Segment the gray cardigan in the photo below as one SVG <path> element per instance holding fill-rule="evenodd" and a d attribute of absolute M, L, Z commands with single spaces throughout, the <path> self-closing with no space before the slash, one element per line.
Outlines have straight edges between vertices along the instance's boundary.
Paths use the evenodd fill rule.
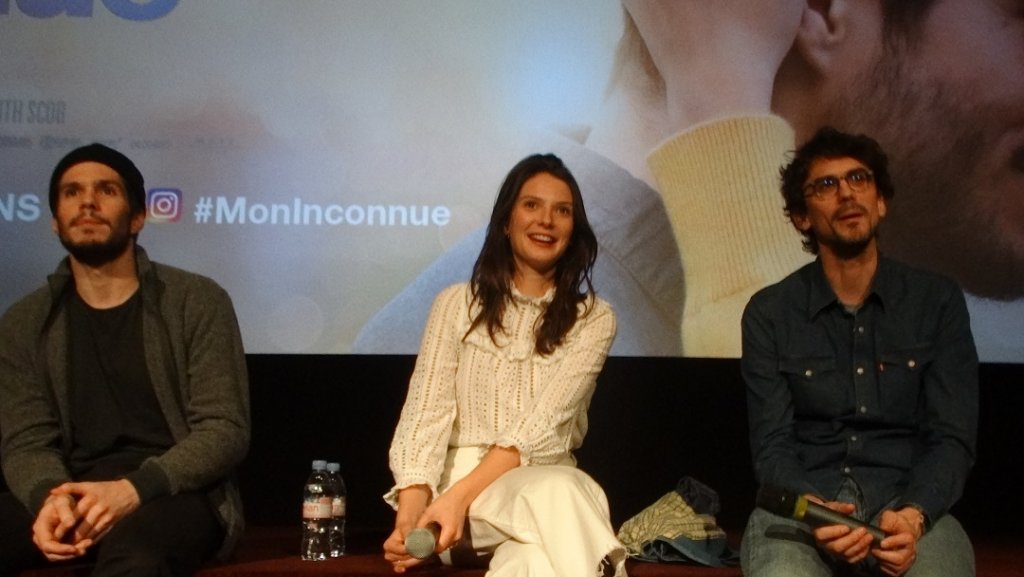
<path fill-rule="evenodd" d="M 233 473 L 248 451 L 250 431 L 248 378 L 240 333 L 230 298 L 222 288 L 208 278 L 150 261 L 142 247 L 136 247 L 136 261 L 142 294 L 145 359 L 162 412 L 176 444 L 160 456 L 147 459 L 139 469 L 126 477 L 139 487 L 146 486 L 145 498 L 188 491 L 205 491 L 226 530 L 226 538 L 218 556 L 225 559 L 233 549 L 244 527 L 240 498 Z M 37 512 L 50 489 L 72 478 L 65 463 L 70 451 L 70 423 L 67 352 L 67 316 L 60 298 L 72 279 L 66 258 L 43 286 L 13 305 L 0 320 L 0 455 L 5 478 L 13 494 L 33 512 Z"/>

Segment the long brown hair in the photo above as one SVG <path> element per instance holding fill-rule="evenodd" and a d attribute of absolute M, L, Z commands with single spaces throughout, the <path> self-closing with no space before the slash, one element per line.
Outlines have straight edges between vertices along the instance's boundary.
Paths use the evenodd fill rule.
<path fill-rule="evenodd" d="M 527 180 L 540 173 L 547 173 L 564 182 L 570 189 L 573 201 L 573 229 L 568 246 L 556 265 L 555 274 L 555 290 L 552 302 L 548 305 L 536 330 L 535 350 L 542 355 L 548 355 L 563 342 L 564 337 L 575 324 L 579 315 L 578 304 L 589 302 L 593 294 L 591 273 L 597 254 L 597 239 L 587 219 L 580 190 L 576 180 L 560 158 L 552 154 L 536 154 L 523 159 L 511 169 L 500 189 L 494 205 L 483 246 L 474 266 L 471 281 L 473 301 L 481 306 L 467 333 L 484 323 L 493 342 L 496 334 L 504 330 L 502 320 L 506 304 L 511 297 L 515 263 L 510 241 L 505 232 L 520 191 Z"/>

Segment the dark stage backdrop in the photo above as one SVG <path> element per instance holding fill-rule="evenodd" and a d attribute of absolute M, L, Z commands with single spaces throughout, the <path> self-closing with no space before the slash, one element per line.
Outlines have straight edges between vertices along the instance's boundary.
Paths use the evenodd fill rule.
<path fill-rule="evenodd" d="M 252 447 L 238 474 L 249 525 L 299 524 L 301 515 L 302 486 L 314 458 L 339 460 L 348 491 L 348 524 L 352 531 L 380 534 L 391 528 L 394 514 L 381 498 L 392 483 L 386 455 L 415 357 L 374 355 L 249 355 L 253 430 Z M 736 360 L 616 357 L 608 359 L 590 408 L 591 428 L 578 455 L 579 465 L 601 483 L 607 493 L 615 527 L 672 489 L 682 476 L 691 476 L 714 488 L 721 498 L 720 526 L 739 531 L 753 506 L 756 487 L 750 463 L 743 388 Z M 1024 445 L 1024 428 L 1019 426 L 1020 407 L 1024 406 L 1024 367 L 1014 364 L 984 364 L 981 368 L 981 395 L 978 458 L 961 501 L 953 511 L 972 534 L 1021 534 L 1024 503 L 1018 492 L 1024 484 L 1024 470 L 1020 466 L 1020 447 Z"/>
<path fill-rule="evenodd" d="M 249 357 L 252 384 L 253 450 L 241 470 L 241 480 L 248 518 L 253 525 L 299 523 L 302 484 L 313 458 L 339 460 L 349 490 L 348 520 L 354 530 L 386 531 L 393 523 L 393 513 L 380 497 L 392 486 L 386 455 L 415 359 L 410 356 L 253 355 Z M 682 476 L 692 476 L 719 491 L 721 502 L 720 525 L 741 529 L 752 506 L 755 489 L 747 437 L 744 391 L 737 360 L 610 357 L 601 375 L 590 411 L 591 427 L 578 456 L 580 466 L 601 483 L 608 495 L 615 527 L 669 491 Z M 1019 461 L 1024 432 L 1017 422 L 1024 400 L 1024 365 L 986 364 L 981 367 L 981 412 L 977 462 L 962 500 L 954 511 L 970 532 L 1020 533 L 1024 502 L 1018 496 L 1024 477 Z"/>

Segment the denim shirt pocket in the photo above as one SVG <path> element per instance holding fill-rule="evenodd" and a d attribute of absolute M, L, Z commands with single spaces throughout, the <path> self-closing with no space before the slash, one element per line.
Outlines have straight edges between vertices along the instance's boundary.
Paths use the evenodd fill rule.
<path fill-rule="evenodd" d="M 841 386 L 835 358 L 829 355 L 828 357 L 808 357 L 784 359 L 780 361 L 780 370 L 788 382 L 797 416 L 835 417 L 843 414 L 844 408 L 849 406 L 846 387 Z"/>
<path fill-rule="evenodd" d="M 883 351 L 879 356 L 879 393 L 881 402 L 887 413 L 902 419 L 912 419 L 917 409 L 924 372 L 934 359 L 934 348 L 927 344 L 913 346 Z"/>

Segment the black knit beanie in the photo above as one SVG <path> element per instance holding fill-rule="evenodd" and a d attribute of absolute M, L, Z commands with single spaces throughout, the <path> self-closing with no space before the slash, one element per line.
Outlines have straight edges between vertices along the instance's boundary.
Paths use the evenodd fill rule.
<path fill-rule="evenodd" d="M 55 214 L 59 181 L 65 172 L 73 166 L 83 162 L 95 162 L 106 165 L 118 173 L 123 181 L 132 215 L 145 210 L 145 192 L 143 176 L 131 160 L 119 151 L 98 143 L 93 143 L 73 150 L 63 157 L 56 166 L 51 176 L 49 188 L 49 203 L 51 214 Z"/>

